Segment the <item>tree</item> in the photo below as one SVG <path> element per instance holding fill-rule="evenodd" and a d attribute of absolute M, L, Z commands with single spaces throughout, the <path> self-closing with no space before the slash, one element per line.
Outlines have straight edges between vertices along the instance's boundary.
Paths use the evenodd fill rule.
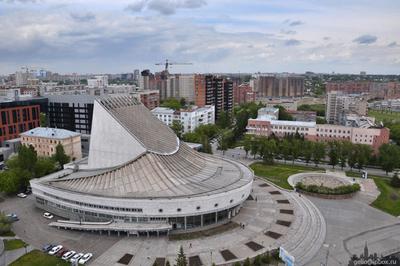
<path fill-rule="evenodd" d="M 372 153 L 372 149 L 369 145 L 361 144 L 356 144 L 356 156 L 357 168 L 360 170 L 367 164 L 371 157 Z"/>
<path fill-rule="evenodd" d="M 7 194 L 12 194 L 18 192 L 19 189 L 21 185 L 21 178 L 17 175 L 15 171 L 11 170 L 6 171 L 0 172 L 0 191 L 4 192 Z"/>
<path fill-rule="evenodd" d="M 280 105 L 278 105 L 274 106 L 274 107 L 279 109 L 279 113 L 278 120 L 294 121 L 293 120 L 293 119 L 292 115 L 289 114 L 284 107 Z"/>
<path fill-rule="evenodd" d="M 339 159 L 338 143 L 334 141 L 335 142 L 329 142 L 328 147 L 328 152 L 329 162 L 333 169 L 338 163 Z"/>
<path fill-rule="evenodd" d="M 251 266 L 251 262 L 249 258 L 247 257 L 243 264 L 243 266 Z"/>
<path fill-rule="evenodd" d="M 45 113 L 41 112 L 39 116 L 40 122 L 40 126 L 42 127 L 46 127 L 48 126 L 48 122 L 47 117 Z"/>
<path fill-rule="evenodd" d="M 171 128 L 180 140 L 182 138 L 182 134 L 184 130 L 183 123 L 177 120 L 173 120 L 171 127 Z"/>
<path fill-rule="evenodd" d="M 182 97 L 180 100 L 180 106 L 182 107 L 186 106 L 187 103 L 185 98 Z"/>
<path fill-rule="evenodd" d="M 300 154 L 301 156 L 301 151 L 302 141 L 299 139 L 293 139 L 291 143 L 290 153 L 291 153 L 292 158 L 292 162 L 294 165 L 294 161 L 299 158 Z"/>
<path fill-rule="evenodd" d="M 386 171 L 387 176 L 388 172 L 392 172 L 395 168 L 399 167 L 400 163 L 400 148 L 396 145 L 388 144 L 384 144 L 380 146 L 379 151 L 379 162 L 382 168 L 382 169 Z"/>
<path fill-rule="evenodd" d="M 274 139 L 269 139 L 265 137 L 261 137 L 263 138 L 260 138 L 260 153 L 263 158 L 264 162 L 267 163 L 272 164 L 276 153 L 277 147 L 277 145 Z"/>
<path fill-rule="evenodd" d="M 25 146 L 26 145 L 22 145 L 18 148 L 18 152 L 17 163 L 19 168 L 24 169 L 32 173 L 32 177 L 33 175 L 34 169 L 37 159 L 37 154 L 33 147 L 34 146 L 29 145 L 29 147 Z"/>
<path fill-rule="evenodd" d="M 184 247 L 180 246 L 180 249 L 177 257 L 175 266 L 186 266 L 188 265 L 186 255 L 184 253 L 183 248 Z"/>
<path fill-rule="evenodd" d="M 253 137 L 251 141 L 250 152 L 251 156 L 252 154 L 254 159 L 255 159 L 257 154 L 258 154 L 259 150 L 260 150 L 258 138 L 257 137 Z"/>
<path fill-rule="evenodd" d="M 57 144 L 56 148 L 56 152 L 53 156 L 54 161 L 58 162 L 58 163 L 61 169 L 62 168 L 64 164 L 68 163 L 70 161 L 70 157 L 66 155 L 63 146 L 61 144 Z"/>
<path fill-rule="evenodd" d="M 229 148 L 233 140 L 233 133 L 231 130 L 225 129 L 223 131 L 222 129 L 219 136 L 217 139 L 218 146 L 218 150 L 222 150 L 224 156 L 226 150 Z"/>
<path fill-rule="evenodd" d="M 285 164 L 286 162 L 286 161 L 290 159 L 291 151 L 291 144 L 288 139 L 287 140 L 286 138 L 281 141 L 279 146 L 280 148 L 280 153 L 283 157 Z"/>
<path fill-rule="evenodd" d="M 10 232 L 11 228 L 11 221 L 2 213 L 0 213 L 0 235 L 3 235 L 9 232 Z"/>
<path fill-rule="evenodd" d="M 326 152 L 326 148 L 324 143 L 320 142 L 317 142 L 313 143 L 313 162 L 314 162 L 317 167 L 319 163 L 325 156 Z"/>
<path fill-rule="evenodd" d="M 395 173 L 392 178 L 391 181 L 391 186 L 394 187 L 399 188 L 400 186 L 400 180 L 397 173 Z"/>
<path fill-rule="evenodd" d="M 338 158 L 342 171 L 345 166 L 346 166 L 346 162 L 348 161 L 349 156 L 351 152 L 352 147 L 352 143 L 348 141 L 343 141 L 338 143 Z"/>
<path fill-rule="evenodd" d="M 164 107 L 169 108 L 174 110 L 178 110 L 182 108 L 181 102 L 178 100 L 174 98 L 169 98 L 165 100 L 159 105 L 162 107 Z"/>
<path fill-rule="evenodd" d="M 35 170 L 34 170 L 36 178 L 44 176 L 56 171 L 57 168 L 55 163 L 53 159 L 51 158 L 39 158 L 36 163 L 35 166 Z"/>
<path fill-rule="evenodd" d="M 227 129 L 232 127 L 232 121 L 231 114 L 229 112 L 223 111 L 221 112 L 220 112 L 218 120 L 216 121 L 216 125 L 222 129 Z"/>
<path fill-rule="evenodd" d="M 243 149 L 245 150 L 246 154 L 246 159 L 251 148 L 251 138 L 253 138 L 249 135 L 245 135 L 243 141 Z"/>
<path fill-rule="evenodd" d="M 302 142 L 301 153 L 307 165 L 309 163 L 312 157 L 313 151 L 313 145 L 311 141 L 308 141 L 306 140 Z"/>

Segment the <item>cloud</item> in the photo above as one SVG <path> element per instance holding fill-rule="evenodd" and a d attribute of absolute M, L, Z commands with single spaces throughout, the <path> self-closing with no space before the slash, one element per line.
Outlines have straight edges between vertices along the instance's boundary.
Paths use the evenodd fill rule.
<path fill-rule="evenodd" d="M 35 3 L 40 1 L 42 0 L 0 0 L 0 4 L 1 2 L 10 3 Z"/>
<path fill-rule="evenodd" d="M 396 43 L 398 42 L 392 42 L 390 43 L 386 46 L 391 48 L 400 46 L 399 44 Z"/>
<path fill-rule="evenodd" d="M 70 13 L 71 18 L 73 18 L 75 20 L 79 22 L 86 22 L 88 21 L 95 20 L 96 16 L 92 13 L 88 12 L 89 13 L 82 14 L 74 13 Z"/>
<path fill-rule="evenodd" d="M 149 10 L 155 11 L 163 15 L 171 15 L 175 13 L 177 9 L 191 9 L 203 7 L 207 4 L 205 0 L 138 0 L 133 3 L 129 4 L 125 9 L 125 10 L 133 12 L 140 12 L 146 9 Z"/>
<path fill-rule="evenodd" d="M 367 35 L 362 35 L 353 40 L 353 42 L 360 44 L 371 44 L 376 42 L 377 41 L 377 37 L 376 36 L 365 34 Z"/>
<path fill-rule="evenodd" d="M 282 29 L 281 28 L 280 33 L 290 35 L 296 34 L 296 31 L 292 30 L 286 30 Z"/>
<path fill-rule="evenodd" d="M 297 46 L 301 44 L 301 41 L 294 39 L 288 39 L 290 40 L 286 40 L 284 44 L 286 45 L 284 46 Z"/>
<path fill-rule="evenodd" d="M 291 21 L 289 24 L 289 26 L 298 26 L 303 24 L 305 23 L 299 20 L 295 20 L 297 21 Z"/>

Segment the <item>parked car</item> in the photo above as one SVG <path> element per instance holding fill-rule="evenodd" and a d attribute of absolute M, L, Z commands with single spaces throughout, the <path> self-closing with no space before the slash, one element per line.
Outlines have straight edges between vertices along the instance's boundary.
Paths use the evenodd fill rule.
<path fill-rule="evenodd" d="M 25 194 L 30 195 L 28 194 L 32 194 L 32 191 L 30 187 L 29 187 L 25 190 Z"/>
<path fill-rule="evenodd" d="M 45 244 L 47 245 L 43 246 L 42 251 L 46 252 L 50 251 L 54 246 L 55 248 L 55 245 L 49 244 Z"/>
<path fill-rule="evenodd" d="M 57 257 L 62 257 L 67 251 L 68 253 L 68 249 L 64 248 L 63 248 L 54 255 Z"/>
<path fill-rule="evenodd" d="M 68 260 L 76 254 L 76 252 L 72 250 L 67 252 L 62 256 L 62 259 L 67 261 Z"/>
<path fill-rule="evenodd" d="M 21 198 L 25 198 L 28 196 L 24 193 L 19 193 L 18 192 L 17 197 Z"/>
<path fill-rule="evenodd" d="M 48 219 L 52 219 L 54 217 L 51 213 L 45 212 L 43 215 L 44 218 Z"/>
<path fill-rule="evenodd" d="M 54 247 L 47 253 L 50 255 L 54 255 L 62 249 L 63 247 L 62 245 L 58 245 Z"/>
<path fill-rule="evenodd" d="M 77 253 L 79 254 L 75 254 L 70 260 L 71 263 L 75 263 L 79 261 L 79 259 L 85 254 L 81 253 Z"/>
<path fill-rule="evenodd" d="M 88 262 L 93 256 L 93 254 L 91 253 L 86 253 L 84 256 L 83 255 L 79 261 L 79 264 L 86 264 L 86 262 Z"/>
<path fill-rule="evenodd" d="M 10 222 L 14 222 L 19 220 L 18 216 L 14 213 L 9 213 L 11 214 L 7 214 L 6 217 Z"/>

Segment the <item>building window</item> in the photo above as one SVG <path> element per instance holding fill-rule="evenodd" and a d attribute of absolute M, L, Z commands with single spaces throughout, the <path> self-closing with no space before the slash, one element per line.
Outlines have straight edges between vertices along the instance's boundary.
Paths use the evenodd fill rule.
<path fill-rule="evenodd" d="M 159 212 L 162 213 L 163 211 L 163 209 L 159 209 Z"/>
<path fill-rule="evenodd" d="M 179 208 L 178 207 L 177 212 L 181 212 L 181 208 Z"/>
<path fill-rule="evenodd" d="M 215 203 L 214 207 L 218 207 L 218 203 Z"/>
<path fill-rule="evenodd" d="M 231 204 L 233 201 L 233 199 L 231 199 L 230 202 Z"/>
<path fill-rule="evenodd" d="M 200 210 L 200 206 L 197 206 L 196 209 L 199 210 Z"/>

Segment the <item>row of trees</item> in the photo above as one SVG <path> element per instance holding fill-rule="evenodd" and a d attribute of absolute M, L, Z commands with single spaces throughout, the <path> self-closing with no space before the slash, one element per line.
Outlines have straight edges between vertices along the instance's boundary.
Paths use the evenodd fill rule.
<path fill-rule="evenodd" d="M 7 170 L 0 172 L 0 191 L 10 194 L 11 193 L 15 193 L 28 185 L 30 179 L 44 176 L 62 168 L 62 166 L 70 161 L 70 159 L 65 153 L 62 145 L 58 144 L 56 147 L 56 153 L 51 157 L 38 157 L 36 152 L 32 146 L 21 145 L 18 150 L 18 154 L 9 158 L 6 162 Z"/>
<path fill-rule="evenodd" d="M 246 157 L 249 153 L 255 157 L 258 155 L 267 163 L 273 163 L 275 158 L 294 161 L 298 159 L 302 159 L 307 163 L 314 162 L 316 166 L 327 157 L 329 163 L 333 168 L 338 165 L 343 169 L 346 166 L 361 169 L 371 162 L 378 164 L 387 172 L 390 172 L 397 168 L 400 168 L 400 149 L 397 145 L 385 144 L 380 147 L 378 156 L 374 155 L 371 146 L 362 144 L 354 144 L 348 141 L 334 141 L 326 143 L 320 142 L 314 142 L 302 139 L 300 136 L 289 136 L 281 140 L 274 137 L 269 137 L 246 135 L 243 141 L 243 147 L 246 152 Z"/>

